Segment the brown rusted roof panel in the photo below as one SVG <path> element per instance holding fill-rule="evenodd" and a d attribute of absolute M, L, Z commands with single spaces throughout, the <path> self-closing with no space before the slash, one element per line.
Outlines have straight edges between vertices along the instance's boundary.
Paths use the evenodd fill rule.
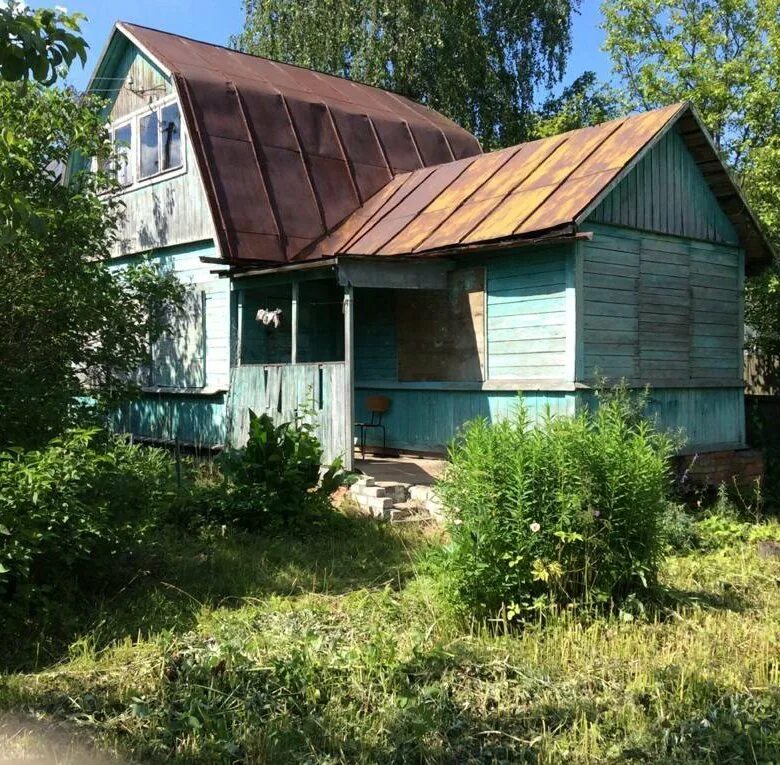
<path fill-rule="evenodd" d="M 217 228 L 224 258 L 281 264 L 302 254 L 390 182 L 394 174 L 482 153 L 476 138 L 438 113 L 395 94 L 361 84 L 123 22 L 118 27 L 173 73 L 182 99 L 182 109 Z"/>
<path fill-rule="evenodd" d="M 461 161 L 451 161 L 426 170 L 412 170 L 402 188 L 418 183 L 400 203 L 389 197 L 367 219 L 362 210 L 353 214 L 362 223 L 358 227 L 348 219 L 344 226 L 354 232 L 348 237 L 340 236 L 338 231 L 318 243 L 311 255 L 322 256 L 338 254 L 363 255 L 397 255 L 440 251 L 459 246 L 470 246 L 522 237 L 534 237 L 556 229 L 574 230 L 578 216 L 598 198 L 667 125 L 687 108 L 683 103 L 668 108 L 575 131 Z"/>

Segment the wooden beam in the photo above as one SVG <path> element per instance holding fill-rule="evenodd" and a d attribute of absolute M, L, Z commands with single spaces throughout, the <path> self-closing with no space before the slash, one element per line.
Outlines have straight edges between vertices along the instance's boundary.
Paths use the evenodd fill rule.
<path fill-rule="evenodd" d="M 298 340 L 298 310 L 299 284 L 297 280 L 292 281 L 291 304 L 291 364 L 297 364 Z"/>
<path fill-rule="evenodd" d="M 343 311 L 344 315 L 344 342 L 345 378 L 344 403 L 345 429 L 345 443 L 344 466 L 346 470 L 351 471 L 353 466 L 354 449 L 353 445 L 354 429 L 354 288 L 348 284 L 344 289 Z"/>
<path fill-rule="evenodd" d="M 338 262 L 338 276 L 339 284 L 346 287 L 405 289 L 424 289 L 445 290 L 447 286 L 447 272 L 452 269 L 452 264 L 442 260 L 432 260 L 415 262 L 372 259 L 362 258 L 348 259 L 341 257 Z"/>

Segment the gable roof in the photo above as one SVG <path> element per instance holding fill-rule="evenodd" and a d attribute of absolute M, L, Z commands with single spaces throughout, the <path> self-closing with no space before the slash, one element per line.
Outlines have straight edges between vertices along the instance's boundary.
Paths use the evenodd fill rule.
<path fill-rule="evenodd" d="M 338 255 L 382 256 L 449 253 L 543 237 L 572 235 L 607 195 L 675 124 L 716 199 L 737 229 L 751 271 L 759 270 L 771 260 L 772 249 L 690 103 L 683 103 L 462 160 L 399 175 L 304 256 L 310 258 Z"/>
<path fill-rule="evenodd" d="M 178 92 L 191 141 L 207 193 L 223 257 L 234 262 L 248 261 L 283 264 L 302 252 L 365 203 L 397 174 L 482 153 L 475 137 L 440 114 L 396 94 L 359 83 L 136 25 L 118 22 L 114 34 L 123 34 L 172 79 Z"/>

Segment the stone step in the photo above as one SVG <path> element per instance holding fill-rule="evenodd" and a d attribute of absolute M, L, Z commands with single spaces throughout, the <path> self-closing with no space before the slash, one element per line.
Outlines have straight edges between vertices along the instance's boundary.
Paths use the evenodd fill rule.
<path fill-rule="evenodd" d="M 385 487 L 374 485 L 356 484 L 351 487 L 351 493 L 358 497 L 385 497 L 387 494 Z"/>
<path fill-rule="evenodd" d="M 362 495 L 353 495 L 353 497 L 361 508 L 370 512 L 374 517 L 382 519 L 388 519 L 394 503 L 390 497 L 374 497 Z"/>

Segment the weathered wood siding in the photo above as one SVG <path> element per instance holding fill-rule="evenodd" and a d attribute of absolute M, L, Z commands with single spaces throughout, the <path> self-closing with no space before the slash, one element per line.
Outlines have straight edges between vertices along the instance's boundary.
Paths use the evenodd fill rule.
<path fill-rule="evenodd" d="M 737 244 L 738 238 L 733 225 L 720 206 L 677 130 L 672 128 L 661 140 L 613 190 L 590 216 L 588 221 L 618 225 L 636 229 L 728 244 Z"/>
<path fill-rule="evenodd" d="M 126 403 L 112 418 L 112 427 L 118 432 L 131 433 L 136 436 L 162 442 L 178 442 L 203 449 L 224 444 L 225 436 L 225 395 L 220 393 L 212 395 L 192 394 L 175 394 L 171 392 L 147 393 L 140 399 Z"/>
<path fill-rule="evenodd" d="M 165 440 L 178 440 L 199 445 L 216 445 L 224 442 L 224 392 L 228 389 L 230 368 L 229 282 L 212 273 L 213 266 L 201 262 L 200 257 L 215 255 L 213 242 L 208 240 L 157 251 L 153 256 L 155 260 L 174 272 L 187 287 L 193 309 L 178 320 L 173 333 L 164 337 L 154 346 L 152 373 L 145 373 L 143 382 L 150 388 L 141 399 L 124 407 L 115 420 L 115 427 L 140 436 Z M 137 256 L 116 259 L 112 267 L 119 268 L 138 260 Z"/>
<path fill-rule="evenodd" d="M 129 187 L 118 195 L 125 208 L 112 251 L 113 256 L 128 255 L 157 248 L 214 238 L 212 218 L 195 158 L 185 129 L 183 136 L 183 170 L 178 169 Z M 175 92 L 170 79 L 120 34 L 115 38 L 101 71 L 97 72 L 93 87 L 109 100 L 107 115 L 108 121 L 114 121 L 144 109 Z"/>
<path fill-rule="evenodd" d="M 184 142 L 185 172 L 174 171 L 169 175 L 164 174 L 138 188 L 130 187 L 117 196 L 124 205 L 124 213 L 117 232 L 117 238 L 112 255 L 126 255 L 206 239 L 214 239 L 214 230 L 210 211 L 197 165 L 188 139 L 185 133 Z"/>
<path fill-rule="evenodd" d="M 388 448 L 405 449 L 416 451 L 444 453 L 448 445 L 465 422 L 480 417 L 493 421 L 511 416 L 517 406 L 519 395 L 523 398 L 532 422 L 537 422 L 549 410 L 551 414 L 572 415 L 575 410 L 575 394 L 571 392 L 546 392 L 526 391 L 520 394 L 513 391 L 453 390 L 443 385 L 436 387 L 429 385 L 414 388 L 407 385 L 389 385 L 373 388 L 356 385 L 355 420 L 364 421 L 370 416 L 365 407 L 366 397 L 373 395 L 385 395 L 391 399 L 391 407 L 385 418 Z M 381 434 L 369 431 L 366 443 L 381 444 Z"/>
<path fill-rule="evenodd" d="M 569 339 L 574 330 L 572 307 L 574 299 L 574 247 L 568 245 L 521 251 L 487 262 L 487 336 L 489 380 L 518 380 L 573 381 L 573 368 L 570 357 L 573 352 Z"/>
<path fill-rule="evenodd" d="M 583 243 L 583 369 L 585 382 L 601 376 L 616 379 L 624 377 L 633 384 L 660 386 L 739 385 L 742 372 L 742 252 L 733 246 L 662 236 L 611 227 L 596 226 L 592 242 Z"/>
<path fill-rule="evenodd" d="M 109 109 L 109 116 L 112 121 L 121 118 L 148 106 L 152 102 L 171 94 L 173 89 L 170 79 L 148 58 L 127 41 L 123 40 L 122 50 L 117 52 L 115 67 L 108 73 L 98 77 L 95 84 L 100 88 L 111 90 L 108 96 L 111 102 Z"/>
<path fill-rule="evenodd" d="M 682 439 L 681 453 L 689 453 L 743 447 L 746 441 L 744 396 L 741 388 L 659 388 L 651 388 L 647 414 L 659 428 Z M 593 406 L 598 402 L 591 391 L 578 391 L 578 405 Z"/>
<path fill-rule="evenodd" d="M 351 443 L 345 432 L 346 418 L 344 407 L 346 378 L 345 363 L 332 363 L 281 365 L 252 364 L 232 368 L 230 390 L 227 401 L 227 443 L 236 448 L 245 445 L 248 434 L 250 409 L 258 415 L 267 414 L 278 424 L 304 418 L 315 426 L 315 431 L 323 446 L 325 463 L 332 463 L 336 458 L 344 456 L 346 444 Z"/>

